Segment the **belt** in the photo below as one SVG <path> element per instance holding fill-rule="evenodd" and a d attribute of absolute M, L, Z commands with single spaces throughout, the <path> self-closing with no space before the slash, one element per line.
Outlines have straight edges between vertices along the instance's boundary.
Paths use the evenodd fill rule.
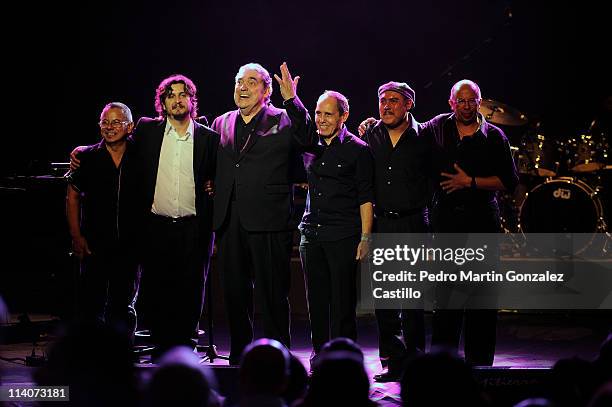
<path fill-rule="evenodd" d="M 151 217 L 157 221 L 161 221 L 161 222 L 169 224 L 178 224 L 188 222 L 196 219 L 196 215 L 189 215 L 181 217 L 172 217 L 151 213 Z"/>
<path fill-rule="evenodd" d="M 400 211 L 387 211 L 380 209 L 375 209 L 375 213 L 377 217 L 382 217 L 392 219 L 397 219 L 417 214 L 422 213 L 427 210 L 425 207 L 421 207 L 412 209 Z"/>

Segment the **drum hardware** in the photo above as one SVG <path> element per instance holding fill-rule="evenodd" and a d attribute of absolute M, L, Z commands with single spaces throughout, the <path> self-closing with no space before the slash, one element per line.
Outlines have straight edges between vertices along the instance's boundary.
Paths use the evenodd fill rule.
<path fill-rule="evenodd" d="M 567 161 L 568 167 L 572 172 L 577 173 L 594 172 L 605 168 L 609 166 L 608 155 L 609 145 L 605 133 L 601 132 L 590 132 L 586 134 L 582 134 L 578 137 L 569 139 L 565 152 L 567 157 Z"/>
<path fill-rule="evenodd" d="M 515 233 L 519 231 L 518 222 L 519 208 L 520 208 L 528 191 L 533 187 L 534 183 L 533 180 L 521 179 L 514 191 L 497 191 L 497 199 L 500 212 L 500 219 L 502 230 L 506 233 Z"/>
<path fill-rule="evenodd" d="M 518 148 L 517 163 L 517 169 L 520 174 L 533 175 L 543 177 L 553 177 L 557 175 L 559 170 L 559 157 L 562 151 L 562 144 L 557 141 L 551 141 L 541 134 L 527 135 L 523 136 Z"/>
<path fill-rule="evenodd" d="M 501 125 L 512 126 L 521 126 L 528 123 L 527 117 L 522 113 L 516 109 L 506 104 L 490 99 L 482 99 L 479 110 L 486 120 L 492 123 Z"/>
<path fill-rule="evenodd" d="M 612 189 L 610 183 L 612 164 L 609 159 L 608 127 L 593 124 L 585 131 L 577 136 L 560 139 L 542 131 L 541 123 L 534 121 L 520 138 L 520 142 L 515 146 L 509 146 L 519 174 L 519 184 L 514 192 L 497 192 L 503 232 L 513 235 L 512 246 L 528 249 L 529 233 L 555 233 L 576 238 L 574 249 L 580 253 L 597 256 L 608 255 L 608 250 L 612 245 L 612 235 L 608 230 L 607 222 L 612 216 L 608 209 Z M 517 113 L 484 100 L 481 111 L 489 121 L 495 123 L 507 118 L 506 122 L 518 125 Z M 600 239 L 603 232 L 607 238 Z"/>
<path fill-rule="evenodd" d="M 605 232 L 606 237 L 604 245 L 602 249 L 602 253 L 605 255 L 608 255 L 608 246 L 611 244 L 612 240 L 612 233 L 608 232 Z"/>

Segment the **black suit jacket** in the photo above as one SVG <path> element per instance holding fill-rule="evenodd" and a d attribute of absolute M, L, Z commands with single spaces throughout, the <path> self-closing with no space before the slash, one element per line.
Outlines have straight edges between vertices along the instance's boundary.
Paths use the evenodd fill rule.
<path fill-rule="evenodd" d="M 166 119 L 153 119 L 144 117 L 139 120 L 132 136 L 134 141 L 134 148 L 138 161 L 140 183 L 139 183 L 141 202 L 141 212 L 144 217 L 150 212 L 153 203 L 160 155 L 166 124 Z M 214 179 L 217 152 L 219 141 L 219 134 L 209 128 L 194 121 L 194 150 L 193 165 L 195 186 L 196 214 L 199 218 L 201 231 L 212 231 L 212 200 L 204 190 L 206 181 Z"/>
<path fill-rule="evenodd" d="M 235 186 L 237 208 L 242 226 L 248 231 L 278 231 L 287 230 L 291 212 L 292 191 L 291 187 L 292 159 L 298 151 L 317 144 L 317 134 L 310 131 L 310 116 L 297 97 L 285 103 L 286 110 L 269 105 L 264 108 L 263 114 L 253 133 L 239 154 L 234 147 L 236 121 L 239 115 L 239 110 L 228 112 L 214 120 L 212 127 L 221 137 L 217 156 L 215 205 L 213 227 L 216 231 L 222 226 L 227 214 L 233 190 Z"/>

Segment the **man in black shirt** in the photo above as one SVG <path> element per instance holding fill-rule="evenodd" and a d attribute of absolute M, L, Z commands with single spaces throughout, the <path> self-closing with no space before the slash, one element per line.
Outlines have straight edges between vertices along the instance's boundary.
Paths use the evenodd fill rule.
<path fill-rule="evenodd" d="M 99 143 L 85 147 L 80 154 L 81 166 L 68 175 L 67 206 L 67 216 L 74 254 L 81 260 L 81 316 L 87 321 L 98 321 L 116 325 L 127 330 L 132 337 L 136 324 L 135 303 L 139 280 L 138 261 L 134 236 L 134 202 L 133 191 L 132 146 L 127 137 L 132 131 L 134 126 L 130 110 L 124 103 L 108 103 L 102 111 L 99 122 L 102 138 Z"/>
<path fill-rule="evenodd" d="M 380 86 L 378 91 L 380 120 L 367 119 L 375 124 L 369 126 L 360 126 L 362 137 L 369 145 L 374 158 L 375 214 L 375 222 L 374 231 L 378 233 L 424 233 L 428 231 L 428 219 L 427 204 L 430 197 L 430 178 L 431 146 L 420 132 L 421 126 L 409 111 L 414 107 L 415 93 L 406 83 L 390 82 Z M 398 381 L 405 358 L 425 350 L 424 313 L 422 309 L 403 310 L 376 308 L 375 313 L 377 318 L 379 333 L 379 354 L 383 371 L 373 377 L 377 382 Z"/>
<path fill-rule="evenodd" d="M 441 190 L 437 190 L 432 213 L 432 224 L 434 231 L 442 233 L 493 233 L 501 231 L 499 211 L 494 192 L 501 190 L 513 191 L 518 182 L 518 177 L 508 141 L 502 130 L 486 121 L 478 111 L 481 100 L 481 93 L 477 84 L 468 80 L 461 80 L 452 87 L 449 102 L 453 113 L 442 114 L 424 124 L 424 133 L 433 139 L 436 166 L 439 170 Z M 492 366 L 496 339 L 496 310 L 465 310 L 465 359 L 476 365 Z M 434 316 L 432 344 L 458 348 L 463 312 L 453 310 L 437 310 Z"/>
<path fill-rule="evenodd" d="M 317 102 L 315 120 L 320 140 L 318 145 L 311 152 L 304 155 L 309 187 L 306 209 L 299 227 L 301 232 L 300 253 L 306 281 L 312 336 L 313 351 L 311 361 L 319 352 L 324 343 L 335 337 L 347 337 L 356 340 L 356 275 L 358 262 L 367 256 L 373 216 L 372 159 L 367 144 L 347 131 L 344 124 L 349 114 L 348 99 L 338 92 L 326 91 Z"/>

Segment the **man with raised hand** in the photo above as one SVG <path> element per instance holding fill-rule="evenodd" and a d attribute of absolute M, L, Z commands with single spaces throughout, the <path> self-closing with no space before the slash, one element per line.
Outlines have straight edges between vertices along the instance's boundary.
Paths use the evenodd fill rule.
<path fill-rule="evenodd" d="M 217 117 L 211 127 L 221 134 L 216 170 L 213 226 L 217 233 L 218 253 L 218 265 L 223 285 L 231 338 L 230 364 L 238 365 L 243 350 L 253 339 L 253 290 L 261 307 L 264 336 L 290 345 L 290 316 L 288 296 L 289 292 L 292 233 L 288 225 L 292 207 L 290 163 L 294 153 L 316 143 L 316 136 L 309 132 L 309 115 L 296 94 L 299 77 L 292 78 L 286 63 L 281 64 L 281 76 L 274 75 L 280 87 L 284 110 L 271 105 L 272 79 L 268 71 L 259 64 L 251 63 L 241 66 L 235 78 L 234 99 L 237 109 Z"/>

